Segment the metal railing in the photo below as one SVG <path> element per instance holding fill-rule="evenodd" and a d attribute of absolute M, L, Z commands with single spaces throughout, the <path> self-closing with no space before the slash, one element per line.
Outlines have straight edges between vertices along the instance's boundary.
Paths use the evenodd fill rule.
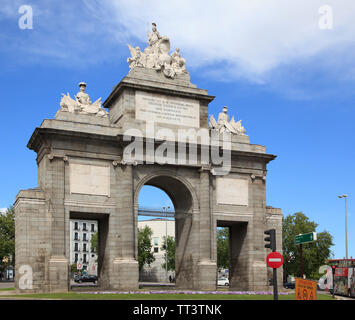
<path fill-rule="evenodd" d="M 139 207 L 138 210 L 138 216 L 148 216 L 159 217 L 163 217 L 174 218 L 175 214 L 175 210 L 171 209 L 165 211 L 153 208 Z"/>

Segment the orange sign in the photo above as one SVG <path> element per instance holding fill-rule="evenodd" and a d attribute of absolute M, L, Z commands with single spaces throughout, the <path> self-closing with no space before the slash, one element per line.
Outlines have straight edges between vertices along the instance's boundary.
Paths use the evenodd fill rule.
<path fill-rule="evenodd" d="M 317 282 L 311 280 L 307 280 L 299 278 L 295 278 L 295 292 L 296 300 L 316 300 L 317 298 Z"/>

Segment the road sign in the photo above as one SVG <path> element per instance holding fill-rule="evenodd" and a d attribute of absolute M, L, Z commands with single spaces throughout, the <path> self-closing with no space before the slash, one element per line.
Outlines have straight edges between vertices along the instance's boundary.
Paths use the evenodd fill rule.
<path fill-rule="evenodd" d="M 316 232 L 312 232 L 310 233 L 302 234 L 295 236 L 294 240 L 294 244 L 297 245 L 305 243 L 312 242 L 317 240 L 317 234 Z"/>
<path fill-rule="evenodd" d="M 77 269 L 80 270 L 81 270 L 83 266 L 79 261 L 77 264 Z"/>
<path fill-rule="evenodd" d="M 300 278 L 296 278 L 295 281 L 295 290 L 296 300 L 317 300 L 317 282 L 315 281 L 302 279 Z"/>
<path fill-rule="evenodd" d="M 274 269 L 281 267 L 283 263 L 283 256 L 278 252 L 272 252 L 268 254 L 266 261 L 267 261 L 267 265 L 272 268 L 276 268 Z"/>

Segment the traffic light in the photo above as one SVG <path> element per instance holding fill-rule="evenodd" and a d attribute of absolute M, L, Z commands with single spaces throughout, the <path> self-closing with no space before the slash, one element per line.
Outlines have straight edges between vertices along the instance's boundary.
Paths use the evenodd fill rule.
<path fill-rule="evenodd" d="M 332 273 L 334 277 L 336 267 L 334 264 L 332 267 Z"/>
<path fill-rule="evenodd" d="M 276 231 L 275 229 L 265 230 L 264 234 L 269 235 L 269 236 L 263 239 L 266 241 L 265 248 L 270 248 L 274 253 L 276 250 Z"/>

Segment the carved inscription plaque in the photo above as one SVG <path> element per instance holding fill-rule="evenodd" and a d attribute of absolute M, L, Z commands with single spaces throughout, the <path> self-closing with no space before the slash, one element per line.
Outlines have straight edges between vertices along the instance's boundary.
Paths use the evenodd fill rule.
<path fill-rule="evenodd" d="M 199 128 L 200 124 L 199 105 L 199 101 L 192 99 L 188 99 L 179 97 L 175 97 L 159 94 L 154 94 L 141 91 L 136 91 L 136 119 L 141 120 L 175 125 L 180 126 L 192 127 Z"/>

